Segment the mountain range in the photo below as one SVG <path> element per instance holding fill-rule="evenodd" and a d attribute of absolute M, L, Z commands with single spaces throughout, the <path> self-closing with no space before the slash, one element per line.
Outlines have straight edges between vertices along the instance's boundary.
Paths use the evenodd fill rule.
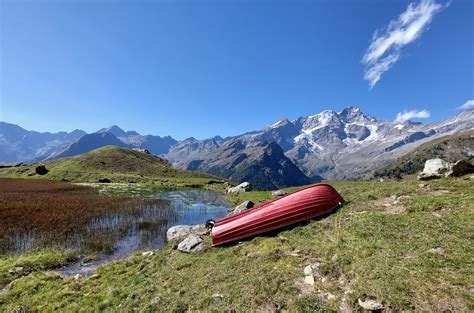
<path fill-rule="evenodd" d="M 0 162 L 29 162 L 66 157 L 84 153 L 105 145 L 114 145 L 127 148 L 145 148 L 151 153 L 166 158 L 178 168 L 202 171 L 230 179 L 236 182 L 248 180 L 263 188 L 280 188 L 286 186 L 301 184 L 322 179 L 358 179 L 375 169 L 383 166 L 413 150 L 423 143 L 435 138 L 474 129 L 474 110 L 464 111 L 453 117 L 437 123 L 416 123 L 409 121 L 403 122 L 378 120 L 355 107 L 349 107 L 339 112 L 326 110 L 314 115 L 301 117 L 294 120 L 282 119 L 259 130 L 225 138 L 218 136 L 207 139 L 199 140 L 192 137 L 178 141 L 169 136 L 164 137 L 149 135 L 142 135 L 134 131 L 125 131 L 116 126 L 101 129 L 94 133 L 88 134 L 78 129 L 70 133 L 42 133 L 26 130 L 16 125 L 0 122 Z"/>

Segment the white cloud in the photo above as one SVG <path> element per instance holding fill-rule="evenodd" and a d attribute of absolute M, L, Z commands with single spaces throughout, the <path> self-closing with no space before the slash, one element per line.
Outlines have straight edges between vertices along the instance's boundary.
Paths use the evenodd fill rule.
<path fill-rule="evenodd" d="M 474 109 L 474 100 L 469 100 L 467 101 L 462 105 L 458 107 L 458 109 L 463 110 L 465 110 Z"/>
<path fill-rule="evenodd" d="M 404 122 L 413 118 L 428 118 L 430 117 L 430 113 L 426 110 L 419 110 L 421 111 L 416 110 L 412 110 L 410 111 L 405 111 L 397 113 L 397 115 L 395 121 L 398 122 Z"/>
<path fill-rule="evenodd" d="M 371 88 L 379 81 L 383 73 L 390 69 L 393 64 L 397 62 L 400 56 L 401 50 L 404 46 L 416 40 L 431 22 L 433 16 L 444 7 L 433 0 L 422 0 L 417 3 L 413 2 L 409 4 L 406 10 L 397 18 L 391 21 L 385 29 L 376 31 L 373 36 L 372 40 L 362 59 L 362 63 L 366 65 L 364 79 L 368 81 Z"/>

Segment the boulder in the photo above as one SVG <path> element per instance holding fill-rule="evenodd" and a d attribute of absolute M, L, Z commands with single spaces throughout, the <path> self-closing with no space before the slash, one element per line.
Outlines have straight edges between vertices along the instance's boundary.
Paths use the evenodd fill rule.
<path fill-rule="evenodd" d="M 202 235 L 206 234 L 207 231 L 204 225 L 196 225 L 192 226 L 188 225 L 179 225 L 171 227 L 167 231 L 167 235 L 166 233 L 167 239 L 168 241 L 177 240 L 183 239 L 191 234 Z"/>
<path fill-rule="evenodd" d="M 371 311 L 378 311 L 383 309 L 383 304 L 374 300 L 368 299 L 364 301 L 363 301 L 360 299 L 358 299 L 358 303 L 363 309 Z"/>
<path fill-rule="evenodd" d="M 451 169 L 451 167 L 450 163 L 438 158 L 434 159 L 430 159 L 425 162 L 424 168 L 422 172 L 418 175 L 418 179 L 421 180 L 428 180 L 440 178 L 447 172 Z"/>
<path fill-rule="evenodd" d="M 250 201 L 244 201 L 239 205 L 233 208 L 230 208 L 229 210 L 229 214 L 227 215 L 231 215 L 235 214 L 240 213 L 254 207 L 254 202 Z"/>
<path fill-rule="evenodd" d="M 200 251 L 205 250 L 206 246 L 202 238 L 199 236 L 195 234 L 189 234 L 184 240 L 179 243 L 177 248 L 178 250 L 179 251 L 187 253 L 191 253 Z"/>
<path fill-rule="evenodd" d="M 241 193 L 245 192 L 250 191 L 252 190 L 251 186 L 249 182 L 244 182 L 234 187 L 229 188 L 227 192 L 230 193 Z"/>
<path fill-rule="evenodd" d="M 272 196 L 283 196 L 287 194 L 288 193 L 282 190 L 275 190 L 277 191 L 272 191 Z"/>
<path fill-rule="evenodd" d="M 49 171 L 44 164 L 43 164 L 36 166 L 35 170 L 36 174 L 41 175 L 46 175 Z"/>
<path fill-rule="evenodd" d="M 451 177 L 459 177 L 467 174 L 474 173 L 474 165 L 469 162 L 465 160 L 460 160 L 452 164 L 450 169 L 446 174 L 446 176 Z"/>
<path fill-rule="evenodd" d="M 438 158 L 435 159 L 430 159 L 426 161 L 424 166 L 423 173 L 430 175 L 431 174 L 435 174 L 437 175 L 442 174 L 446 172 L 450 169 L 450 163 Z"/>

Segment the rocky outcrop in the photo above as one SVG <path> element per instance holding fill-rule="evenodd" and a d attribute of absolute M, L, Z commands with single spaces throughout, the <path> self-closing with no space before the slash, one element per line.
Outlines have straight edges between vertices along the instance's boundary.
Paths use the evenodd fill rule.
<path fill-rule="evenodd" d="M 177 249 L 177 250 L 182 252 L 189 253 L 198 252 L 203 250 L 207 247 L 205 243 L 201 237 L 195 234 L 189 234 L 185 239 L 178 244 Z"/>
<path fill-rule="evenodd" d="M 204 225 L 180 225 L 174 226 L 168 229 L 166 235 L 167 241 L 180 240 L 181 240 L 192 234 L 199 235 L 197 236 L 203 235 L 207 233 L 207 231 Z"/>
<path fill-rule="evenodd" d="M 256 140 L 248 142 L 244 142 L 237 139 L 230 139 L 210 154 L 204 156 L 197 161 L 182 165 L 184 169 L 206 172 L 216 176 L 226 178 L 236 183 L 249 182 L 255 190 L 270 190 L 292 186 L 304 185 L 310 183 L 309 179 L 284 153 L 281 147 L 275 142 L 263 142 Z"/>
<path fill-rule="evenodd" d="M 244 182 L 234 187 L 229 188 L 227 191 L 229 193 L 241 193 L 245 192 L 250 191 L 252 190 L 251 185 L 249 182 Z"/>
<path fill-rule="evenodd" d="M 450 170 L 450 163 L 438 158 L 434 159 L 426 160 L 425 165 L 423 171 L 418 175 L 418 179 L 423 180 L 427 180 L 439 178 L 443 176 L 446 172 Z"/>
<path fill-rule="evenodd" d="M 254 207 L 254 202 L 250 201 L 244 201 L 239 205 L 233 208 L 231 208 L 227 211 L 229 211 L 228 215 L 232 215 L 243 212 L 249 209 Z"/>
<path fill-rule="evenodd" d="M 450 163 L 438 158 L 436 159 L 427 160 L 425 164 L 424 170 L 418 175 L 418 179 L 423 180 L 428 180 L 433 179 L 440 178 L 444 176 L 449 177 L 459 177 L 464 175 L 469 174 L 474 172 L 474 165 L 469 162 L 465 160 L 460 160 L 454 163 Z"/>

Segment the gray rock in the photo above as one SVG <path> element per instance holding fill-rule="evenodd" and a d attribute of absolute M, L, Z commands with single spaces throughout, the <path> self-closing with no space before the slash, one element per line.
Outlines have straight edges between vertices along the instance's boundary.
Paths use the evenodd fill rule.
<path fill-rule="evenodd" d="M 443 248 L 439 247 L 435 248 L 432 248 L 428 251 L 434 254 L 443 255 L 445 254 L 445 252 Z"/>
<path fill-rule="evenodd" d="M 369 299 L 365 301 L 363 301 L 360 299 L 358 299 L 358 303 L 363 309 L 371 311 L 374 311 L 383 309 L 383 304 L 374 300 Z"/>
<path fill-rule="evenodd" d="M 133 148 L 132 150 L 146 154 L 151 154 L 149 150 L 142 148 Z"/>
<path fill-rule="evenodd" d="M 148 257 L 153 255 L 154 253 L 151 251 L 145 251 L 147 252 L 143 252 L 142 255 L 144 257 Z"/>
<path fill-rule="evenodd" d="M 446 176 L 451 177 L 459 177 L 467 174 L 474 173 L 474 165 L 469 162 L 465 160 L 460 160 L 452 164 L 450 169 L 446 174 Z"/>
<path fill-rule="evenodd" d="M 245 192 L 250 191 L 252 190 L 251 186 L 249 182 L 244 182 L 234 187 L 229 188 L 227 192 L 230 193 L 241 193 Z"/>
<path fill-rule="evenodd" d="M 430 159 L 425 162 L 425 167 L 424 165 L 423 173 L 429 175 L 438 175 L 442 174 L 446 172 L 450 169 L 450 163 L 438 158 L 434 159 Z"/>
<path fill-rule="evenodd" d="M 36 174 L 41 175 L 46 175 L 49 171 L 44 164 L 40 164 L 42 165 L 38 165 L 35 169 Z"/>
<path fill-rule="evenodd" d="M 184 238 L 191 234 L 202 235 L 206 234 L 207 231 L 204 225 L 192 225 L 194 226 L 186 225 L 178 225 L 172 227 L 167 230 L 167 240 L 170 241 L 175 240 L 179 240 Z"/>
<path fill-rule="evenodd" d="M 305 284 L 313 286 L 315 283 L 314 277 L 312 275 L 308 275 L 304 277 L 304 282 Z"/>
<path fill-rule="evenodd" d="M 272 196 L 283 196 L 287 194 L 288 193 L 282 190 L 276 190 L 271 192 Z"/>
<path fill-rule="evenodd" d="M 184 240 L 179 243 L 177 248 L 178 250 L 179 251 L 187 253 L 191 253 L 200 251 L 205 250 L 206 246 L 202 238 L 195 234 L 189 234 Z"/>
<path fill-rule="evenodd" d="M 239 205 L 233 208 L 229 209 L 229 214 L 227 215 L 231 215 L 235 214 L 240 213 L 254 207 L 254 202 L 250 201 L 244 201 Z"/>

